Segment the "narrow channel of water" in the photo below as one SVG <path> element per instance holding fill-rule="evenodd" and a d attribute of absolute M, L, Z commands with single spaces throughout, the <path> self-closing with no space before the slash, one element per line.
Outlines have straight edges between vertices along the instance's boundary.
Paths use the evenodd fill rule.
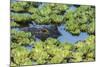
<path fill-rule="evenodd" d="M 61 42 L 68 42 L 73 44 L 78 41 L 83 41 L 84 40 L 89 36 L 88 33 L 84 32 L 81 32 L 78 36 L 74 35 L 73 35 L 69 32 L 65 30 L 65 26 L 64 25 L 60 25 L 59 27 L 58 25 L 58 30 L 61 34 L 62 35 L 58 37 L 58 40 Z"/>

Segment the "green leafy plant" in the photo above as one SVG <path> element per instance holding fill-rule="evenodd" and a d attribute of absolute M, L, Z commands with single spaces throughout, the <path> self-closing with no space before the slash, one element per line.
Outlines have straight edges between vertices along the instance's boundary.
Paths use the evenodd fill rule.
<path fill-rule="evenodd" d="M 25 9 L 29 7 L 27 6 L 29 6 L 27 2 L 15 2 L 11 3 L 11 10 L 15 11 L 16 12 L 23 12 L 28 11 Z"/>
<path fill-rule="evenodd" d="M 12 49 L 11 54 L 13 55 L 11 55 L 13 58 L 14 63 L 17 65 L 26 65 L 30 64 L 28 65 L 32 64 L 32 63 L 28 57 L 29 53 L 29 52 L 25 47 L 19 46 L 21 47 L 17 47 L 14 49 Z"/>
<path fill-rule="evenodd" d="M 28 14 L 23 14 L 13 13 L 15 14 L 11 14 L 11 18 L 15 20 L 14 21 L 18 22 L 23 23 L 30 21 L 31 21 L 31 16 Z"/>
<path fill-rule="evenodd" d="M 95 17 L 95 8 L 91 6 L 82 6 L 78 7 L 75 11 L 70 11 L 72 10 L 67 11 L 67 13 L 65 13 L 65 17 L 66 21 L 65 25 L 67 30 L 69 30 L 69 32 L 71 32 L 73 34 L 79 34 L 81 30 L 82 31 L 90 33 L 88 34 L 93 34 L 95 32 L 95 28 L 94 24 L 96 23 L 94 23 Z"/>
<path fill-rule="evenodd" d="M 34 41 L 35 40 L 31 38 L 31 33 L 29 32 L 25 33 L 27 32 L 21 31 L 11 30 L 11 33 L 12 37 L 11 35 L 12 42 L 12 46 L 17 44 L 18 45 L 31 45 Z"/>
<path fill-rule="evenodd" d="M 72 5 L 59 4 L 51 3 L 46 3 L 28 2 L 14 2 L 12 3 L 11 4 L 11 42 L 11 65 L 12 67 L 17 66 L 15 67 L 26 65 L 30 65 L 45 64 L 49 64 L 64 63 L 68 63 L 73 62 L 94 61 L 95 59 L 95 21 L 95 8 L 92 6 L 83 6 L 81 5 L 75 8 L 77 9 L 73 10 L 70 10 L 70 6 Z M 20 28 L 26 27 L 26 26 L 28 27 L 30 23 L 35 23 L 39 25 L 53 25 L 58 26 L 64 23 L 66 31 L 67 31 L 74 35 L 72 36 L 77 35 L 77 36 L 82 32 L 87 32 L 88 34 L 88 38 L 82 41 L 79 41 L 73 44 L 65 42 L 60 42 L 57 38 L 53 38 L 49 37 L 43 40 L 37 40 L 39 39 L 35 38 L 35 35 L 30 32 L 20 30 Z M 51 33 L 47 29 L 44 28 L 43 31 L 45 32 L 42 32 L 46 34 Z M 36 31 L 32 31 L 33 33 Z M 41 32 L 40 29 L 39 31 Z M 33 26 L 35 26 L 34 24 Z M 45 36 L 47 35 L 43 35 Z"/>

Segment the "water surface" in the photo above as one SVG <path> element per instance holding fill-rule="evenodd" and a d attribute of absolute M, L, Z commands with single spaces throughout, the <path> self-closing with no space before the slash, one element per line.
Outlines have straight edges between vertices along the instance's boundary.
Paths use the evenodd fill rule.
<path fill-rule="evenodd" d="M 73 35 L 69 32 L 65 30 L 65 26 L 64 25 L 60 25 L 59 27 L 58 25 L 58 29 L 61 34 L 62 35 L 58 37 L 58 40 L 61 42 L 68 42 L 73 44 L 78 41 L 83 41 L 84 40 L 89 36 L 88 33 L 84 32 L 82 32 L 77 36 L 78 35 Z"/>

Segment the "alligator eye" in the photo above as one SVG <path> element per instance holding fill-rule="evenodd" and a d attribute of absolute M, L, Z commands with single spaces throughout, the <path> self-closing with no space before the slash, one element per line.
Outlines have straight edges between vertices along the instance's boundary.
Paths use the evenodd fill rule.
<path fill-rule="evenodd" d="M 47 33 L 48 33 L 48 30 L 47 29 L 43 29 L 42 32 Z"/>

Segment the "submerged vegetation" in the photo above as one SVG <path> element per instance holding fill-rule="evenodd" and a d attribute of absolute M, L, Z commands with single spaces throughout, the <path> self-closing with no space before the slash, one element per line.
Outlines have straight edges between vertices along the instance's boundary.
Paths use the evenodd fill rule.
<path fill-rule="evenodd" d="M 95 7 L 93 6 L 88 5 L 86 6 L 75 6 L 74 4 L 75 9 L 71 10 L 70 7 L 74 5 L 69 5 L 52 3 L 48 3 L 22 2 L 12 2 L 11 5 L 11 65 L 12 67 L 15 66 L 30 65 L 45 64 L 51 64 L 64 63 L 83 62 L 95 61 Z M 57 33 L 59 33 L 56 27 L 62 24 L 63 24 L 64 24 L 65 28 L 66 31 L 70 32 L 73 36 L 77 36 L 82 32 L 86 32 L 90 35 L 87 38 L 82 41 L 79 41 L 73 44 L 66 42 L 60 42 L 57 38 Z M 47 25 L 54 25 L 52 28 L 52 26 L 50 27 Z M 30 27 L 30 23 L 32 26 L 34 27 Z M 26 30 L 30 30 L 28 31 L 24 31 Z M 37 26 L 39 25 L 40 27 Z M 24 30 L 22 30 L 23 28 Z M 45 26 L 42 26 L 43 25 Z M 43 38 L 40 38 L 41 37 Z"/>

